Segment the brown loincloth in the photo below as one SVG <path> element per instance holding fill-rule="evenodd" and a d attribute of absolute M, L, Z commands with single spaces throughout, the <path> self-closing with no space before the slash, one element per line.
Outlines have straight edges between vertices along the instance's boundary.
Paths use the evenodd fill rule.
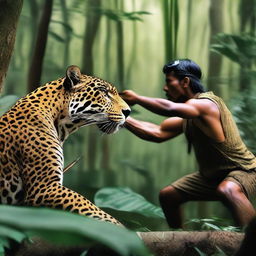
<path fill-rule="evenodd" d="M 220 198 L 216 192 L 218 185 L 224 180 L 226 180 L 234 182 L 240 186 L 242 190 L 248 198 L 253 197 L 256 193 L 256 169 L 247 171 L 239 170 L 233 170 L 229 172 L 224 176 L 219 178 L 213 179 L 209 179 L 204 177 L 198 172 L 193 173 L 185 176 L 172 183 L 171 186 L 181 191 L 187 198 L 187 200 L 195 200 L 193 201 L 204 200 L 211 201 L 220 200 Z"/>

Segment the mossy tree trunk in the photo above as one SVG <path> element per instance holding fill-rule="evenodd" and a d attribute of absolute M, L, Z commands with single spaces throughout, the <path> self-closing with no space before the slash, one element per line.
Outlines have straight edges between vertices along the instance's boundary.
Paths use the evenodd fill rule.
<path fill-rule="evenodd" d="M 219 78 L 221 70 L 222 58 L 221 56 L 213 52 L 210 52 L 209 59 L 208 77 L 208 81 L 207 85 L 209 90 L 213 90 L 217 95 L 222 96 L 222 89 L 219 82 Z M 224 1 L 222 0 L 211 0 L 210 11 L 210 42 L 214 44 L 214 36 L 218 33 L 222 32 L 223 28 L 223 7 Z"/>
<path fill-rule="evenodd" d="M 177 56 L 177 45 L 178 39 L 179 19 L 179 5 L 178 0 L 162 0 L 163 16 L 164 22 L 163 20 L 164 27 L 165 47 L 165 57 L 166 61 L 174 60 Z"/>
<path fill-rule="evenodd" d="M 203 255 L 212 255 L 218 252 L 218 248 L 224 252 L 225 254 L 230 256 L 235 254 L 239 248 L 244 237 L 244 234 L 235 232 L 217 231 L 208 231 L 196 232 L 198 231 L 187 232 L 183 231 L 179 232 L 138 232 L 138 234 L 146 245 L 155 256 L 198 256 L 199 254 L 197 250 L 201 251 Z M 17 256 L 39 255 L 52 256 L 67 255 L 79 256 L 83 251 L 88 249 L 88 247 L 80 245 L 81 246 L 66 246 L 56 245 L 37 238 L 33 239 L 33 243 L 25 242 L 20 245 L 18 243 L 8 255 Z M 89 250 L 88 255 L 93 256 L 99 256 L 103 255 L 108 256 L 118 256 L 118 254 L 99 248 L 99 250 Z M 240 256 L 244 255 L 249 256 L 254 254 L 243 254 L 243 252 L 248 252 L 247 245 L 241 252 L 242 254 L 237 254 Z M 251 249 L 255 247 L 250 247 Z"/>
<path fill-rule="evenodd" d="M 29 70 L 28 75 L 28 91 L 30 92 L 36 89 L 40 84 L 41 80 L 41 76 L 43 67 L 43 63 L 46 47 L 48 35 L 48 31 L 51 17 L 53 4 L 53 0 L 45 0 L 45 1 L 37 33 L 37 36 L 34 51 Z"/>
<path fill-rule="evenodd" d="M 13 50 L 14 46 L 18 21 L 21 11 L 23 3 L 23 0 L 9 1 L 11 0 L 1 0 L 0 3 L 0 91 L 1 91 L 3 84 L 9 65 Z"/>
<path fill-rule="evenodd" d="M 240 25 L 241 23 L 240 30 L 241 34 L 244 33 L 248 33 L 252 35 L 252 36 L 256 36 L 256 0 L 241 0 L 240 3 L 239 9 L 240 19 Z M 240 68 L 240 75 L 239 88 L 241 92 L 247 90 L 251 90 L 254 84 L 254 79 L 253 79 L 248 75 L 248 71 L 252 70 L 251 69 L 251 66 L 248 62 L 248 66 L 244 66 Z"/>
<path fill-rule="evenodd" d="M 121 91 L 125 90 L 124 89 L 124 68 L 125 70 L 124 63 L 124 48 L 123 21 L 121 20 L 117 20 L 116 22 L 117 40 L 117 65 L 118 69 L 117 78 L 118 76 L 117 88 Z M 116 9 L 119 11 L 123 11 L 123 1 L 117 0 L 116 1 Z"/>
<path fill-rule="evenodd" d="M 71 38 L 71 34 L 69 28 L 68 30 L 69 22 L 69 12 L 67 8 L 67 1 L 65 0 L 60 0 L 60 2 L 62 13 L 62 17 L 65 27 L 64 25 L 65 41 L 65 46 L 63 56 L 64 54 L 63 60 L 63 64 L 65 68 L 68 64 L 69 66 L 69 49 Z"/>
<path fill-rule="evenodd" d="M 101 4 L 101 0 L 88 0 L 86 5 L 87 11 L 84 39 L 83 43 L 82 64 L 82 72 L 87 75 L 94 75 L 94 71 L 93 68 L 94 64 L 93 57 L 93 48 L 100 22 L 100 15 L 96 11 L 97 8 L 100 8 Z M 87 160 L 87 164 L 90 171 L 94 171 L 96 168 L 97 145 L 98 141 L 96 132 L 94 127 L 88 127 L 88 137 Z"/>
<path fill-rule="evenodd" d="M 35 47 L 36 38 L 37 34 L 38 25 L 40 9 L 40 6 L 36 0 L 32 0 L 34 1 L 29 1 L 29 5 L 30 19 L 30 30 L 31 40 L 30 45 L 29 58 L 32 59 L 33 55 L 33 50 Z"/>

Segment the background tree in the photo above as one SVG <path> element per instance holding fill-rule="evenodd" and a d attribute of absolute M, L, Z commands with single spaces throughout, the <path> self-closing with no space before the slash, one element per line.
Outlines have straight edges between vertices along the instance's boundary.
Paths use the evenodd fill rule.
<path fill-rule="evenodd" d="M 82 62 L 82 70 L 84 74 L 90 75 L 94 75 L 94 62 L 93 47 L 99 27 L 101 15 L 97 11 L 101 6 L 101 0 L 88 0 L 86 7 L 86 20 L 84 37 L 83 44 L 82 57 L 83 55 Z M 96 154 L 98 140 L 97 139 L 97 132 L 95 131 L 95 127 L 89 127 L 88 142 L 87 153 L 88 151 L 87 164 L 90 171 L 95 171 L 96 168 L 95 165 L 97 153 Z"/>
<path fill-rule="evenodd" d="M 1 0 L 0 3 L 1 8 L 0 9 L 0 65 L 0 90 L 1 92 L 2 85 L 8 69 L 14 46 L 17 26 L 18 21 L 20 14 L 22 8 L 23 0 L 11 1 L 5 0 Z"/>
<path fill-rule="evenodd" d="M 43 61 L 45 53 L 46 47 L 47 42 L 48 32 L 51 16 L 53 4 L 53 0 L 45 0 L 45 1 L 42 14 L 37 33 L 37 36 L 35 45 L 34 52 L 31 62 L 28 74 L 28 92 L 32 91 L 37 88 L 40 84 L 43 65 Z"/>
<path fill-rule="evenodd" d="M 177 57 L 177 42 L 178 38 L 179 20 L 179 4 L 177 0 L 162 0 L 163 15 L 164 21 L 164 27 L 165 47 L 165 60 L 167 60 L 168 61 Z"/>
<path fill-rule="evenodd" d="M 241 10 L 250 4 L 253 0 L 222 0 L 222 10 L 213 12 L 209 20 L 209 13 L 211 0 L 199 0 L 195 1 L 181 0 L 134 0 L 130 1 L 120 0 L 109 0 L 100 2 L 58 0 L 53 2 L 50 26 L 47 33 L 47 43 L 42 62 L 41 84 L 63 76 L 67 65 L 74 64 L 84 68 L 83 72 L 100 77 L 114 84 L 121 90 L 121 81 L 123 80 L 123 88 L 135 90 L 140 94 L 149 96 L 164 97 L 162 89 L 164 82 L 164 76 L 161 71 L 163 64 L 173 58 L 191 58 L 200 65 L 203 71 L 203 84 L 208 86 L 208 77 L 216 80 L 209 87 L 215 92 L 221 88 L 220 92 L 228 104 L 231 98 L 241 93 L 239 82 L 241 76 L 239 70 L 246 71 L 249 61 L 239 65 L 222 56 L 221 73 L 209 74 L 206 72 L 215 68 L 211 62 L 209 53 L 211 40 L 215 33 L 210 22 L 218 19 L 223 23 L 218 31 L 223 31 L 230 34 L 241 34 Z M 123 129 L 119 132 L 112 136 L 103 136 L 95 129 L 97 141 L 92 138 L 87 127 L 69 137 L 64 147 L 66 165 L 80 156 L 84 157 L 69 172 L 65 173 L 64 184 L 92 199 L 96 190 L 107 185 L 114 185 L 124 187 L 130 187 L 135 191 L 142 194 L 153 202 L 158 204 L 158 193 L 160 189 L 184 175 L 197 170 L 196 164 L 193 155 L 187 155 L 185 138 L 181 136 L 169 142 L 158 144 L 150 143 L 140 140 Z M 14 94 L 20 97 L 26 94 L 27 86 L 28 70 L 31 64 L 32 51 L 35 47 L 41 16 L 45 1 L 28 1 L 24 1 L 16 37 L 16 44 L 5 84 L 5 94 L 0 100 L 0 111 L 6 110 L 17 98 L 6 94 Z M 199 217 L 198 210 L 200 204 L 200 213 L 202 217 L 217 216 L 227 216 L 222 213 L 226 210 L 219 203 L 211 202 L 206 205 L 192 202 L 185 206 L 185 219 Z M 133 106 L 132 115 L 136 118 L 156 123 L 160 123 L 163 119 L 144 110 L 138 106 Z M 243 17 L 248 19 L 244 23 L 244 32 L 255 31 L 253 16 L 248 11 L 244 11 Z M 251 115 L 242 115 L 251 120 L 252 125 L 246 125 L 248 132 L 253 125 L 253 111 Z M 242 51 L 232 44 L 231 48 L 240 56 Z M 124 79 L 120 78 L 119 66 L 122 64 Z M 256 52 L 244 46 L 245 51 L 252 55 Z M 118 32 L 117 23 L 122 24 L 122 34 Z M 251 92 L 252 101 L 255 101 L 255 92 Z M 157 227 L 165 228 L 163 220 Z M 204 211 L 207 207 L 208 213 Z"/>
<path fill-rule="evenodd" d="M 220 81 L 219 79 L 222 67 L 222 57 L 214 52 L 210 52 L 209 55 L 209 60 L 208 75 L 207 86 L 209 90 L 214 90 L 217 95 L 222 96 L 222 92 L 221 88 Z M 214 41 L 214 36 L 218 33 L 222 32 L 223 30 L 223 3 L 225 3 L 221 0 L 211 0 L 210 5 L 209 15 L 210 17 L 210 42 L 213 43 Z"/>

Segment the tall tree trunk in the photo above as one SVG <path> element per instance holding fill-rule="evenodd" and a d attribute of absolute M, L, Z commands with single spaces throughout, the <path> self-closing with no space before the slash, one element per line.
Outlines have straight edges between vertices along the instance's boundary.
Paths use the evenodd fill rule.
<path fill-rule="evenodd" d="M 29 92 L 34 90 L 35 89 L 40 85 L 43 63 L 47 41 L 48 33 L 49 26 L 51 17 L 53 4 L 53 0 L 45 0 L 45 2 L 41 18 L 39 25 L 36 41 L 34 52 L 30 66 L 28 74 L 28 90 Z"/>
<path fill-rule="evenodd" d="M 100 17 L 95 11 L 96 8 L 100 8 L 101 4 L 101 0 L 88 0 L 87 3 L 87 12 L 85 29 L 85 33 L 83 45 L 83 51 L 82 55 L 83 57 L 82 70 L 85 74 L 89 75 L 93 75 L 94 74 L 93 65 L 94 61 L 93 60 L 93 47 L 97 33 L 99 27 L 100 21 Z"/>
<path fill-rule="evenodd" d="M 123 28 L 123 24 L 122 20 L 117 20 L 116 24 L 117 34 L 117 59 L 118 75 L 117 73 L 118 80 L 117 85 L 119 90 L 122 91 L 124 90 L 124 43 Z M 119 11 L 123 11 L 123 2 L 119 0 L 116 0 L 116 4 L 118 12 Z"/>
<path fill-rule="evenodd" d="M 127 66 L 127 70 L 125 76 L 125 88 L 128 89 L 127 87 L 129 83 L 132 76 L 132 69 L 134 65 L 135 60 L 137 56 L 138 44 L 138 29 L 136 20 L 132 22 L 133 29 L 133 33 L 132 38 L 133 36 L 132 44 L 132 48 L 131 52 L 132 52 L 128 63 Z M 132 1 L 133 10 L 134 12 L 136 11 L 136 7 L 135 0 Z"/>
<path fill-rule="evenodd" d="M 34 1 L 29 1 L 29 8 L 31 20 L 30 25 L 30 32 L 31 36 L 30 40 L 30 47 L 31 51 L 29 53 L 29 58 L 32 59 L 33 55 L 33 50 L 31 50 L 35 48 L 36 35 L 37 35 L 39 11 L 40 10 L 39 5 L 36 0 L 32 0 Z"/>
<path fill-rule="evenodd" d="M 239 9 L 241 22 L 241 28 L 240 28 L 242 33 L 244 32 L 248 32 L 255 36 L 256 34 L 256 1 L 254 0 L 241 0 L 240 3 Z"/>
<path fill-rule="evenodd" d="M 210 52 L 209 58 L 208 79 L 208 89 L 213 91 L 220 96 L 222 96 L 222 91 L 221 87 L 219 83 L 219 76 L 221 71 L 222 57 L 214 52 Z M 216 34 L 222 32 L 223 28 L 223 0 L 211 0 L 210 11 L 210 31 L 211 43 L 215 43 L 213 38 Z"/>
<path fill-rule="evenodd" d="M 23 0 L 9 1 L 11 0 L 1 0 L 0 3 L 1 6 L 0 11 L 0 67 L 0 90 L 1 92 L 3 82 L 7 72 L 9 65 L 14 46 L 17 26 L 19 16 L 22 8 Z"/>
<path fill-rule="evenodd" d="M 87 13 L 85 29 L 85 33 L 83 45 L 83 51 L 82 55 L 83 57 L 82 70 L 84 74 L 90 75 L 94 75 L 93 64 L 93 47 L 99 26 L 100 20 L 100 16 L 94 12 L 95 8 L 99 8 L 101 5 L 101 0 L 87 0 Z M 88 140 L 88 147 L 87 151 L 88 153 L 88 157 L 87 161 L 89 170 L 92 171 L 96 169 L 96 162 L 97 138 L 97 134 L 95 131 L 94 127 L 89 127 Z"/>
<path fill-rule="evenodd" d="M 111 178 L 110 170 L 111 172 L 110 156 L 111 152 L 110 151 L 109 143 L 111 139 L 109 136 L 105 136 L 102 138 L 102 142 L 101 151 L 102 151 L 101 158 L 101 167 L 104 171 L 105 176 L 104 177 L 104 184 L 107 185 L 112 185 L 114 184 L 108 184 L 111 182 L 108 182 Z M 106 28 L 107 34 L 106 32 L 105 49 L 105 59 L 104 57 L 105 65 L 105 72 L 106 78 L 107 80 L 111 80 L 110 74 L 112 74 L 113 70 L 111 65 L 108 64 L 111 62 L 111 50 L 110 52 L 111 44 L 111 34 L 113 22 L 109 19 L 106 19 Z M 113 3 L 112 5 L 112 1 L 108 1 L 108 8 L 112 9 Z"/>
<path fill-rule="evenodd" d="M 240 1 L 239 12 L 240 10 L 240 17 L 241 25 L 240 29 L 241 33 L 249 33 L 253 36 L 255 36 L 256 34 L 256 0 L 242 0 L 244 1 Z M 249 90 L 252 88 L 253 84 L 253 79 L 250 78 L 252 77 L 249 77 L 247 72 L 250 70 L 250 67 L 242 67 L 244 68 L 240 68 L 240 76 L 239 87 L 240 91 Z"/>
<path fill-rule="evenodd" d="M 69 65 L 69 47 L 71 38 L 70 31 L 65 27 L 64 26 L 65 38 L 66 39 L 65 44 L 64 52 L 63 65 L 65 66 Z M 60 0 L 61 7 L 62 11 L 62 19 L 64 23 L 68 25 L 69 23 L 69 13 L 67 9 L 66 2 L 66 0 Z"/>
<path fill-rule="evenodd" d="M 192 25 L 191 27 L 192 18 L 191 20 L 192 14 L 192 3 L 194 2 L 190 1 L 187 1 L 187 15 L 186 19 L 187 17 L 186 30 L 186 57 L 189 55 L 190 43 L 190 36 L 192 31 L 191 30 Z"/>
<path fill-rule="evenodd" d="M 177 57 L 177 43 L 178 37 L 177 39 L 178 34 L 179 22 L 179 11 L 178 0 L 162 0 L 163 15 L 164 21 L 164 27 L 165 47 L 165 57 L 166 61 L 168 61 L 172 60 Z"/>

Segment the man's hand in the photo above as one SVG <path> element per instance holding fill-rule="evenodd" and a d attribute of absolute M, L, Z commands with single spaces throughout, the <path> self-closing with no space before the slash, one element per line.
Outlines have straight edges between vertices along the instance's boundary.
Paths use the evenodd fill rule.
<path fill-rule="evenodd" d="M 136 104 L 137 103 L 138 93 L 137 95 L 134 91 L 130 90 L 124 90 L 123 92 L 119 93 L 119 94 L 124 101 L 129 105 L 132 106 Z"/>

